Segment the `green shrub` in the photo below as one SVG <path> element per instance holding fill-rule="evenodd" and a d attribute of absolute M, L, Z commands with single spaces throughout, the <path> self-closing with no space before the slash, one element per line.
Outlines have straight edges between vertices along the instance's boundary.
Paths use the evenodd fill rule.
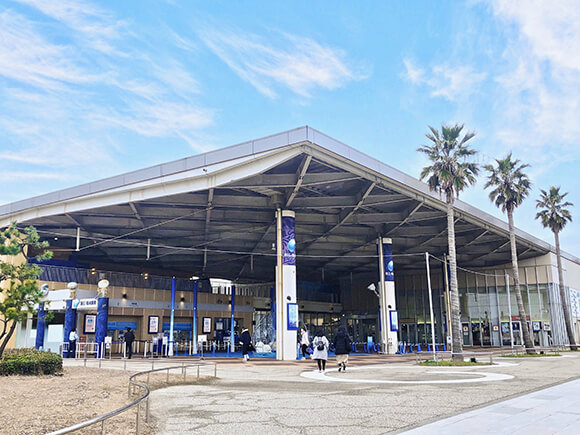
<path fill-rule="evenodd" d="M 54 353 L 26 348 L 24 349 L 13 349 L 5 351 L 0 361 L 0 375 L 31 375 L 54 374 L 62 371 L 62 357 Z"/>

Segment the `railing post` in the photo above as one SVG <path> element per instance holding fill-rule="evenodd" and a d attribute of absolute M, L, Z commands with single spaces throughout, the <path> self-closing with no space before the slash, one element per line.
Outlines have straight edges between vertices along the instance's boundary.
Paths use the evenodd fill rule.
<path fill-rule="evenodd" d="M 101 425 L 101 434 L 104 435 L 105 435 L 105 430 L 104 426 L 105 420 L 102 420 Z"/>
<path fill-rule="evenodd" d="M 186 382 L 186 374 L 187 368 L 185 365 L 183 368 L 183 381 Z"/>
<path fill-rule="evenodd" d="M 214 378 L 217 377 L 217 364 L 214 363 Z"/>
<path fill-rule="evenodd" d="M 199 381 L 200 371 L 200 367 L 198 364 L 197 369 L 197 378 Z"/>
<path fill-rule="evenodd" d="M 169 382 L 169 368 L 165 369 L 167 370 L 166 381 L 167 385 Z"/>
<path fill-rule="evenodd" d="M 150 416 L 150 410 L 149 397 L 148 395 L 146 402 L 146 422 L 149 422 Z"/>
<path fill-rule="evenodd" d="M 124 360 L 124 371 L 128 370 L 127 369 L 126 364 L 127 366 L 127 360 Z"/>
<path fill-rule="evenodd" d="M 136 424 L 136 434 L 139 435 L 140 433 L 140 401 L 137 405 L 137 409 Z"/>

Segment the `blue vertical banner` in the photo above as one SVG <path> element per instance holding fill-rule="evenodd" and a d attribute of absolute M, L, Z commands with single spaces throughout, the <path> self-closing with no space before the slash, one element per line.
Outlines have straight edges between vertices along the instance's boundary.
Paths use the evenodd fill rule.
<path fill-rule="evenodd" d="M 296 252 L 295 229 L 295 218 L 288 216 L 283 216 L 282 219 L 282 263 L 283 265 L 296 266 Z"/>
<path fill-rule="evenodd" d="M 193 286 L 193 308 L 192 331 L 192 338 L 193 344 L 192 348 L 197 351 L 198 330 L 197 325 L 197 319 L 198 297 L 198 280 L 195 280 Z"/>
<path fill-rule="evenodd" d="M 235 350 L 235 330 L 234 326 L 235 320 L 234 321 L 235 301 L 235 292 L 236 288 L 234 284 L 231 287 L 231 312 L 230 333 L 230 348 L 233 353 Z"/>
<path fill-rule="evenodd" d="M 169 347 L 169 356 L 173 356 L 174 352 L 173 353 L 174 345 L 173 340 L 174 340 L 173 336 L 174 330 L 174 322 L 175 300 L 176 283 L 176 279 L 177 278 L 173 277 L 171 283 L 171 293 L 170 326 L 169 339 L 168 343 Z"/>
<path fill-rule="evenodd" d="M 76 326 L 76 310 L 72 308 L 72 304 L 73 300 L 69 298 L 66 302 L 65 320 L 64 329 L 64 333 L 63 342 L 69 342 L 69 337 L 70 333 Z"/>
<path fill-rule="evenodd" d="M 99 346 L 99 351 L 106 335 L 108 323 L 108 318 L 109 298 L 105 297 L 100 297 L 102 298 L 98 298 L 97 305 L 97 314 L 95 336 L 95 341 Z"/>
<path fill-rule="evenodd" d="M 384 266 L 384 275 L 385 273 L 384 280 L 387 281 L 394 281 L 394 267 L 392 253 L 392 243 L 383 243 L 383 259 L 382 259 Z M 377 244 L 377 254 L 379 257 L 380 253 L 379 246 Z M 381 281 L 380 272 L 379 268 L 379 282 Z"/>
<path fill-rule="evenodd" d="M 45 320 L 46 316 L 46 311 L 44 307 L 44 303 L 40 303 L 39 306 L 37 316 L 37 328 L 35 346 L 36 349 L 43 349 L 44 344 L 45 330 L 46 324 Z"/>

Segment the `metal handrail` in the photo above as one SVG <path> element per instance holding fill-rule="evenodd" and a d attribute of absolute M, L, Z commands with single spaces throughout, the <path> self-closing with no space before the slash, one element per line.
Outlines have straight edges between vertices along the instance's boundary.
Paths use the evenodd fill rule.
<path fill-rule="evenodd" d="M 217 366 L 215 362 L 200 361 L 200 362 L 188 364 L 183 363 L 182 365 L 159 368 L 136 373 L 129 378 L 129 386 L 128 393 L 130 398 L 131 394 L 131 386 L 134 394 L 136 386 L 145 389 L 145 394 L 129 404 L 118 409 L 86 421 L 49 433 L 48 435 L 58 435 L 70 433 L 95 424 L 102 422 L 101 433 L 105 434 L 104 425 L 105 421 L 122 413 L 137 405 L 136 430 L 136 434 L 139 435 L 140 431 L 140 404 L 147 399 L 146 406 L 146 413 L 145 417 L 147 422 L 149 419 L 149 396 L 151 391 L 148 385 L 137 381 L 136 377 L 147 374 L 148 378 L 147 382 L 149 382 L 149 374 L 167 370 L 167 383 L 169 378 L 169 370 L 181 369 L 185 380 L 186 377 L 187 367 L 197 367 L 197 379 L 200 375 L 199 366 L 214 366 L 214 377 L 217 377 Z"/>

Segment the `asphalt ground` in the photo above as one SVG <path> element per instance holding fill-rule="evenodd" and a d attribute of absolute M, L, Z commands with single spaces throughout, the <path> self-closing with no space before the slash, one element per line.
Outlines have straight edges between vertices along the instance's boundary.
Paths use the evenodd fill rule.
<path fill-rule="evenodd" d="M 477 411 L 492 403 L 502 408 L 501 402 L 508 399 L 521 404 L 527 399 L 522 395 L 580 378 L 580 353 L 565 353 L 559 357 L 525 358 L 495 358 L 493 366 L 451 367 L 424 367 L 416 365 L 415 356 L 351 356 L 347 371 L 338 373 L 333 357 L 329 360 L 326 373 L 319 373 L 312 360 L 294 361 L 252 360 L 246 363 L 238 359 L 205 359 L 217 362 L 217 380 L 196 385 L 175 386 L 153 391 L 151 398 L 151 411 L 161 434 L 205 433 L 218 434 L 246 434 L 265 433 L 290 434 L 363 433 L 367 434 L 398 433 L 424 426 L 429 434 L 442 432 L 441 427 L 430 430 L 426 425 L 470 411 Z M 463 419 L 467 429 L 456 426 L 449 433 L 513 433 L 504 430 L 517 413 L 507 412 L 491 418 Z M 151 362 L 131 360 L 131 370 L 151 369 Z M 155 367 L 188 359 L 155 362 Z M 522 405 L 521 409 L 533 412 L 533 406 Z M 120 366 L 123 361 L 109 362 Z"/>

